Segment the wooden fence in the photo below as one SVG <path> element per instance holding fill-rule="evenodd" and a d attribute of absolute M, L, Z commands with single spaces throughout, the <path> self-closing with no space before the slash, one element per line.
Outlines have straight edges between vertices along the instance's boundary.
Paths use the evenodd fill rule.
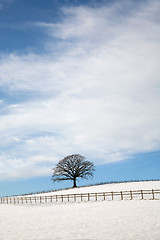
<path fill-rule="evenodd" d="M 117 200 L 160 200 L 160 189 L 153 189 L 151 190 L 133 190 L 129 191 L 109 192 L 89 193 L 73 194 L 53 195 L 43 196 L 45 195 L 34 196 L 10 197 L 6 197 L 0 198 L 0 204 L 26 204 L 31 203 L 29 204 L 34 204 L 39 203 L 37 204 L 44 203 L 58 203 L 79 202 L 96 201 Z"/>

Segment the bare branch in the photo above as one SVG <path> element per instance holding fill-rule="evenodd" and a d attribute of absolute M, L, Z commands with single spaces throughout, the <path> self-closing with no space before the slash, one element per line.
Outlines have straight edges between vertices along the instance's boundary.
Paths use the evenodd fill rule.
<path fill-rule="evenodd" d="M 52 176 L 52 180 L 53 182 L 58 181 L 69 180 L 73 180 L 74 184 L 74 188 L 76 185 L 76 180 L 77 178 L 81 178 L 88 179 L 88 177 L 93 177 L 93 174 L 95 170 L 94 164 L 92 162 L 88 161 L 86 161 L 85 157 L 82 156 L 78 154 L 72 154 L 74 155 L 70 155 L 59 161 L 56 165 L 52 170 L 54 171 Z"/>

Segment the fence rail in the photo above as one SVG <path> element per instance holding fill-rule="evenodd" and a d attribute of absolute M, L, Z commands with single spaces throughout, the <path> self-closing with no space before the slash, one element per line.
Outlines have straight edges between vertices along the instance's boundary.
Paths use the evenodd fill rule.
<path fill-rule="evenodd" d="M 54 195 L 46 196 L 43 195 L 39 196 L 34 196 L 10 197 L 6 197 L 0 198 L 0 204 L 26 204 L 31 203 L 29 204 L 44 203 L 58 203 L 79 202 L 96 201 L 117 200 L 160 200 L 160 189 L 153 189 L 151 190 L 132 190 L 128 191 L 110 192 L 88 193 L 72 194 Z"/>

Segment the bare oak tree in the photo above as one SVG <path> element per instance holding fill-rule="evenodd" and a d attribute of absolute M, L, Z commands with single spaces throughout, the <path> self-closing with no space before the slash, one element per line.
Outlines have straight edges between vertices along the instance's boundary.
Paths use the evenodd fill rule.
<path fill-rule="evenodd" d="M 58 181 L 69 180 L 73 180 L 73 187 L 77 187 L 76 183 L 76 179 L 79 178 L 88 179 L 88 177 L 93 177 L 93 173 L 95 170 L 94 164 L 92 162 L 88 161 L 86 161 L 86 158 L 78 154 L 72 154 L 74 155 L 70 155 L 59 161 L 56 165 L 52 170 L 54 171 L 53 173 L 52 180 L 53 182 Z"/>

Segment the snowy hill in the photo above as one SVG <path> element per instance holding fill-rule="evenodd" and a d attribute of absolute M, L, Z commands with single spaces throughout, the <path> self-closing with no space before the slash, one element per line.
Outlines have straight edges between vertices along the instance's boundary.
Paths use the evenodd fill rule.
<path fill-rule="evenodd" d="M 70 194 L 89 193 L 108 192 L 114 191 L 118 191 L 143 190 L 160 189 L 160 181 L 140 181 L 138 182 L 133 182 L 115 183 L 105 184 L 92 186 L 84 187 L 73 188 L 64 190 L 56 191 L 45 193 L 34 194 L 30 196 L 37 196 L 39 195 L 43 196 L 43 195 L 47 196 L 51 195 Z M 27 195 L 29 196 L 31 195 Z"/>
<path fill-rule="evenodd" d="M 66 204 L 4 204 L 0 204 L 0 230 L 1 240 L 48 240 L 105 240 L 109 239 L 114 240 L 151 240 L 149 239 L 159 240 L 160 232 L 160 200 L 130 200 L 126 201 L 112 201 L 90 202 L 86 202 Z M 91 192 L 112 191 L 147 189 L 160 189 L 160 181 L 155 181 L 151 182 L 138 182 L 109 184 L 65 190 L 47 194 L 62 194 Z"/>

